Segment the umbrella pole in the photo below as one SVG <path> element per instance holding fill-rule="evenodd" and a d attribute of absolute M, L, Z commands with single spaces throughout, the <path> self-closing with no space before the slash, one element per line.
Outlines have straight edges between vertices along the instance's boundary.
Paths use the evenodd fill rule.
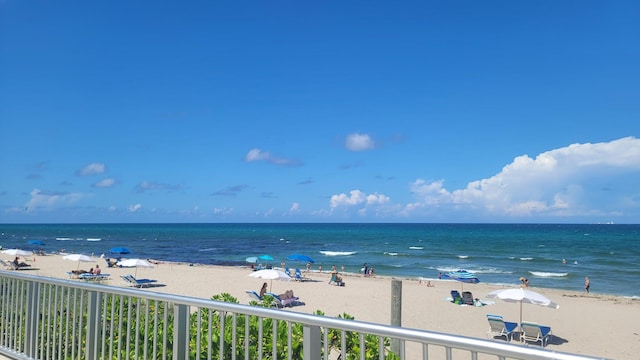
<path fill-rule="evenodd" d="M 520 300 L 520 320 L 519 324 L 520 332 L 520 338 L 521 342 L 523 342 L 522 329 L 522 300 Z"/>

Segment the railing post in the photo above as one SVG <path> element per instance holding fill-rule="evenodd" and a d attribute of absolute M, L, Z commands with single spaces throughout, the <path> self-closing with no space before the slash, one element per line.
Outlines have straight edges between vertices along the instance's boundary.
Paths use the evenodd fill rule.
<path fill-rule="evenodd" d="M 402 326 L 401 316 L 402 310 L 402 280 L 392 279 L 391 284 L 391 314 L 390 325 L 400 327 Z M 392 338 L 390 342 L 391 351 L 397 355 L 400 355 L 401 349 L 401 340 Z"/>
<path fill-rule="evenodd" d="M 40 283 L 34 282 L 29 282 L 27 288 L 27 298 L 26 296 L 27 303 L 25 308 L 26 312 L 25 335 L 25 353 L 30 357 L 37 358 L 36 354 L 38 346 L 37 347 L 38 338 L 37 334 L 38 330 L 38 317 L 39 293 Z"/>
<path fill-rule="evenodd" d="M 95 360 L 99 359 L 100 347 L 100 326 L 101 322 L 100 319 L 102 311 L 101 307 L 100 294 L 95 291 L 89 291 L 87 298 L 88 303 L 87 306 L 87 327 L 85 357 L 88 360 Z"/>
<path fill-rule="evenodd" d="M 174 304 L 174 339 L 173 360 L 179 360 L 188 359 L 189 333 L 189 309 L 188 305 Z"/>
<path fill-rule="evenodd" d="M 306 360 L 321 360 L 321 334 L 320 327 L 316 326 L 304 325 L 303 328 L 303 358 Z"/>

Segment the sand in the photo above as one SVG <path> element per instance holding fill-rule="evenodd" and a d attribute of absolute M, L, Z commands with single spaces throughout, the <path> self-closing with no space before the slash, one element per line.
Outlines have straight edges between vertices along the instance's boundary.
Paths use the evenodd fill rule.
<path fill-rule="evenodd" d="M 638 359 L 640 352 L 640 300 L 600 294 L 587 294 L 573 291 L 539 288 L 532 286 L 528 289 L 541 293 L 560 305 L 559 310 L 528 304 L 523 304 L 523 320 L 537 322 L 551 327 L 555 340 L 548 345 L 547 349 L 613 359 Z M 421 285 L 417 279 L 394 279 L 402 281 L 402 326 L 406 327 L 486 339 L 488 327 L 487 314 L 503 315 L 506 321 L 519 321 L 519 305 L 496 300 L 494 304 L 479 307 L 457 305 L 447 301 L 453 288 L 460 291 L 462 284 L 454 281 L 432 281 L 433 287 Z M 303 274 L 312 280 L 305 282 L 273 280 L 273 292 L 280 293 L 291 288 L 304 304 L 283 310 L 310 313 L 321 310 L 328 316 L 336 316 L 346 313 L 362 321 L 389 324 L 390 320 L 392 278 L 378 275 L 372 278 L 366 278 L 356 274 L 342 274 L 346 285 L 342 287 L 328 284 L 330 273 L 313 271 L 308 273 L 303 270 Z M 137 272 L 137 278 L 155 278 L 161 286 L 143 290 L 205 298 L 226 292 L 237 298 L 240 303 L 247 304 L 249 300 L 244 290 L 259 290 L 264 280 L 249 277 L 253 270 L 243 267 L 224 267 L 193 264 L 161 263 L 152 268 L 106 268 L 105 260 L 97 258 L 97 264 L 112 278 L 103 283 L 114 286 L 128 286 L 119 276 Z M 62 259 L 62 255 L 47 255 L 30 259 L 33 269 L 27 273 L 58 278 L 68 278 L 66 272 L 77 268 L 78 263 Z M 485 299 L 489 292 L 503 287 L 486 284 L 464 284 L 464 291 L 472 291 L 474 298 Z M 95 263 L 80 263 L 81 270 L 93 267 Z"/>

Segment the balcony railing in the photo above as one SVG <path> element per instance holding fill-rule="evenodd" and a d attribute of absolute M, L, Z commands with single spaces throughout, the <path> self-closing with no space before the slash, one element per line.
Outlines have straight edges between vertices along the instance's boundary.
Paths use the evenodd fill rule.
<path fill-rule="evenodd" d="M 532 346 L 521 346 L 499 341 L 493 341 L 315 315 L 216 301 L 157 293 L 147 290 L 108 286 L 77 281 L 40 277 L 13 271 L 0 271 L 0 354 L 15 359 L 262 359 L 441 359 L 594 359 L 584 356 L 555 352 Z"/>

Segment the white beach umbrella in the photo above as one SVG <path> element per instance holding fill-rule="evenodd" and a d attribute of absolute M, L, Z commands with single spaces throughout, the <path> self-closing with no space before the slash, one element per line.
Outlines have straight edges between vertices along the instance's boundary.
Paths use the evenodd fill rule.
<path fill-rule="evenodd" d="M 559 309 L 559 305 L 549 299 L 543 295 L 533 291 L 527 290 L 523 288 L 511 288 L 507 289 L 502 289 L 491 292 L 485 297 L 490 298 L 497 298 L 507 302 L 520 303 L 520 318 L 519 325 L 521 328 L 522 320 L 522 304 L 525 303 L 533 304 L 545 307 L 551 307 L 549 308 Z"/>
<path fill-rule="evenodd" d="M 19 249 L 5 249 L 7 250 L 2 250 L 2 253 L 14 256 L 30 256 L 34 253 L 32 252 Z"/>
<path fill-rule="evenodd" d="M 248 275 L 251 277 L 271 280 L 270 291 L 271 291 L 272 284 L 272 280 L 289 281 L 292 279 L 289 275 L 282 271 L 274 269 L 266 269 L 262 270 L 258 270 Z"/>
<path fill-rule="evenodd" d="M 137 267 L 141 267 L 150 268 L 155 266 L 147 261 L 148 260 L 133 258 L 135 259 L 126 259 L 119 262 L 116 264 L 122 267 L 134 267 L 136 268 L 134 276 L 137 276 Z"/>
<path fill-rule="evenodd" d="M 92 262 L 95 260 L 94 259 L 86 255 L 80 254 L 71 254 L 61 257 L 65 260 L 75 261 L 78 262 L 77 270 L 79 267 L 80 262 Z"/>

